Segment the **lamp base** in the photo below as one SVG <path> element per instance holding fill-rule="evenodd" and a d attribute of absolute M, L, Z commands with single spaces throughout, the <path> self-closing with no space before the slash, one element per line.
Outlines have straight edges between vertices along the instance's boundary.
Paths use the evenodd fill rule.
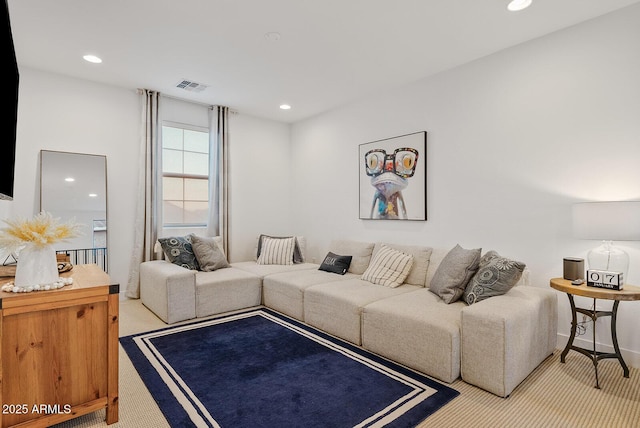
<path fill-rule="evenodd" d="M 612 272 L 621 272 L 626 280 L 629 264 L 629 257 L 627 253 L 619 248 L 614 246 L 612 241 L 603 241 L 600 246 L 589 251 L 587 259 L 588 259 L 589 270 L 600 270 Z"/>

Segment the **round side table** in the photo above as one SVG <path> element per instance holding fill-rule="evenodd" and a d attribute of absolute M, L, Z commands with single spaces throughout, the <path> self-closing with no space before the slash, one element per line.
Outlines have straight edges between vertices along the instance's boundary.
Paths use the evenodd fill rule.
<path fill-rule="evenodd" d="M 623 369 L 624 377 L 629 378 L 629 370 L 621 354 L 617 339 L 616 328 L 617 311 L 620 301 L 631 301 L 640 300 L 640 287 L 625 284 L 623 290 L 613 290 L 596 287 L 590 287 L 585 284 L 572 286 L 571 281 L 560 278 L 550 279 L 550 287 L 567 294 L 571 306 L 572 314 L 571 334 L 566 346 L 561 355 L 561 362 L 564 363 L 567 353 L 571 350 L 579 352 L 591 359 L 594 365 L 596 380 L 596 388 L 600 388 L 598 376 L 598 361 L 608 358 L 617 358 Z M 614 354 L 596 351 L 595 323 L 598 317 L 611 316 L 611 334 L 614 350 Z M 587 316 L 593 321 L 593 350 L 591 350 L 573 345 L 578 325 L 577 320 L 578 312 Z M 593 298 L 593 309 L 577 308 L 574 301 L 574 296 L 580 296 Z M 596 306 L 596 299 L 614 300 L 612 311 L 597 311 Z"/>

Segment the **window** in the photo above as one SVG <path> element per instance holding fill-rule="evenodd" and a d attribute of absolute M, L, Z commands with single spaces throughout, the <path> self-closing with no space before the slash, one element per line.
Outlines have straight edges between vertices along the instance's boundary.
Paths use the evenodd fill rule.
<path fill-rule="evenodd" d="M 165 227 L 203 227 L 207 225 L 209 198 L 209 137 L 208 130 L 182 125 L 171 125 L 165 124 L 162 128 L 162 178 L 163 222 Z"/>

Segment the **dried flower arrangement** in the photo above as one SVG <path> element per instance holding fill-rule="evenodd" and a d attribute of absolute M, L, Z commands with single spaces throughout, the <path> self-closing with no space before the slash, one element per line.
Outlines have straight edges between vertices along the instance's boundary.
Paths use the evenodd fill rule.
<path fill-rule="evenodd" d="M 82 235 L 81 232 L 82 225 L 72 220 L 65 223 L 61 223 L 59 218 L 54 218 L 50 213 L 43 211 L 38 214 L 31 219 L 4 220 L 8 227 L 0 229 L 0 247 L 9 253 L 17 250 L 25 245 L 30 244 L 38 247 L 42 247 Z"/>

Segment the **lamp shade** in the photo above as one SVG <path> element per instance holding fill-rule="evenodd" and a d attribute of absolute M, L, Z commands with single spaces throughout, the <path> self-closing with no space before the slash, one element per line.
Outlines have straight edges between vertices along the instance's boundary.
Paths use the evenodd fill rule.
<path fill-rule="evenodd" d="M 589 202 L 573 204 L 572 209 L 573 237 L 582 239 L 605 240 L 617 241 L 626 240 L 640 240 L 640 201 L 616 201 L 614 202 Z"/>

